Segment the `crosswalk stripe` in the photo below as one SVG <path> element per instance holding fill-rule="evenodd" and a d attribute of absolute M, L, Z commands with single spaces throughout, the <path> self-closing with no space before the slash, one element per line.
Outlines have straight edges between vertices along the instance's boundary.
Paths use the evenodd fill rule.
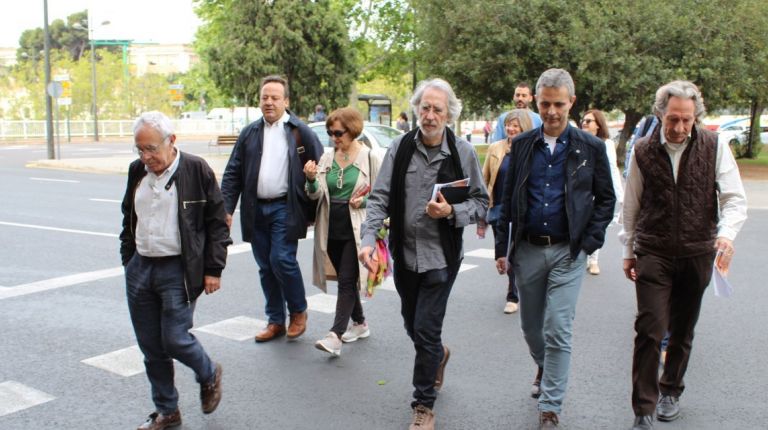
<path fill-rule="evenodd" d="M 5 381 L 0 384 L 0 416 L 6 415 L 48 402 L 55 399 L 55 397 L 47 393 L 35 389 L 15 381 Z"/>
<path fill-rule="evenodd" d="M 111 372 L 124 377 L 130 377 L 144 372 L 145 368 L 143 362 L 143 356 L 137 344 L 130 347 L 111 352 L 82 360 L 82 363 Z"/>

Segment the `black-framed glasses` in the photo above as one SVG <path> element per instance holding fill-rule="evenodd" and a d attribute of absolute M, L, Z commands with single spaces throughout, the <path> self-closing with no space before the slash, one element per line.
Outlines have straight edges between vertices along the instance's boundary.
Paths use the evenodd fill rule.
<path fill-rule="evenodd" d="M 593 122 L 597 121 L 593 119 L 583 119 L 582 122 L 582 124 L 584 124 L 588 125 Z"/>
<path fill-rule="evenodd" d="M 332 136 L 338 138 L 342 137 L 342 136 L 348 132 L 349 131 L 345 129 L 343 130 L 336 130 L 326 129 L 328 136 Z"/>

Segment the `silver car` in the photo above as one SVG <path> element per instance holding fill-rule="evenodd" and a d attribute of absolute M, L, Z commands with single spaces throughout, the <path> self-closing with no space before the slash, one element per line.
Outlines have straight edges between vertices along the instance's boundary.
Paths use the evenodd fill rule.
<path fill-rule="evenodd" d="M 383 159 L 386 152 L 389 146 L 394 139 L 403 133 L 395 128 L 379 124 L 365 122 L 363 133 L 357 139 L 372 149 L 373 153 Z M 323 147 L 326 152 L 332 151 L 334 146 L 326 132 L 325 122 L 314 122 L 307 125 L 316 134 Z"/>

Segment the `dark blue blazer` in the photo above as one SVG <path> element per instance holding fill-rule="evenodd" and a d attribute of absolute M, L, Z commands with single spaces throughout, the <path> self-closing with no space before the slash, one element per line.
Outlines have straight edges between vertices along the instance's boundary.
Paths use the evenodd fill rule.
<path fill-rule="evenodd" d="M 241 199 L 240 210 L 241 229 L 243 241 L 252 242 L 255 225 L 255 211 L 257 204 L 257 187 L 263 149 L 263 141 L 264 119 L 262 118 L 245 127 L 241 132 L 234 147 L 224 173 L 221 188 L 227 213 L 233 214 L 239 198 Z M 306 237 L 308 223 L 305 208 L 312 205 L 305 191 L 305 177 L 303 170 L 302 158 L 298 154 L 293 130 L 297 129 L 307 155 L 304 159 L 317 162 L 323 153 L 323 148 L 316 135 L 301 121 L 289 111 L 290 117 L 285 124 L 289 161 L 289 183 L 287 201 L 287 235 L 289 240 L 296 240 Z"/>

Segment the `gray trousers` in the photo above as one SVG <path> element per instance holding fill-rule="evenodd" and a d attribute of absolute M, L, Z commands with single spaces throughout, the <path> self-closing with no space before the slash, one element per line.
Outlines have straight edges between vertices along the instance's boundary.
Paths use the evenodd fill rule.
<path fill-rule="evenodd" d="M 536 246 L 522 240 L 516 247 L 514 258 L 514 271 L 520 298 L 520 310 L 521 326 L 532 357 L 537 365 L 544 368 L 541 384 L 541 395 L 539 399 L 539 410 L 560 413 L 567 385 L 571 354 L 572 329 L 575 310 L 586 263 L 586 253 L 582 250 L 575 260 L 570 257 L 569 244 L 565 242 L 550 246 Z"/>

